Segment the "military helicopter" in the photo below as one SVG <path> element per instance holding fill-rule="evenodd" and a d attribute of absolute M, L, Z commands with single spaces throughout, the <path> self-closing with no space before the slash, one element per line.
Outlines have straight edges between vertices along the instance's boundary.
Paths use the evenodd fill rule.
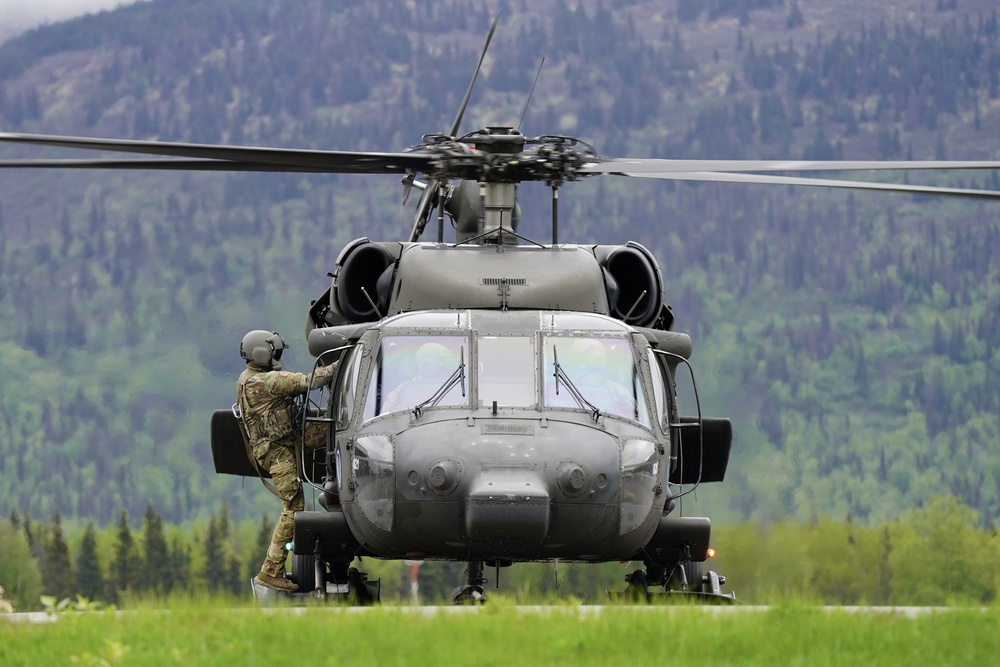
<path fill-rule="evenodd" d="M 462 117 L 497 24 L 495 19 L 458 114 L 448 133 L 425 135 L 419 144 L 401 152 L 304 150 L 0 133 L 3 142 L 153 155 L 158 159 L 3 161 L 2 168 L 144 169 L 321 173 L 400 174 L 407 191 L 421 191 L 408 241 L 354 240 L 339 253 L 330 286 L 307 310 L 306 340 L 317 365 L 339 358 L 339 373 L 331 391 L 313 398 L 302 412 L 302 422 L 326 426 L 326 445 L 315 453 L 300 450 L 302 481 L 317 490 L 320 508 L 296 513 L 291 577 L 307 595 L 366 603 L 378 600 L 380 586 L 350 564 L 357 558 L 466 561 L 466 581 L 451 594 L 455 602 L 484 602 L 487 567 L 501 568 L 520 562 L 642 562 L 628 578 L 625 595 L 637 600 L 677 594 L 731 602 L 736 595 L 721 591 L 726 578 L 708 568 L 712 524 L 708 517 L 678 516 L 678 500 L 701 484 L 724 481 L 732 442 L 731 421 L 702 415 L 690 362 L 692 338 L 675 330 L 661 271 L 649 250 L 635 242 L 616 245 L 567 244 L 559 242 L 559 188 L 568 183 L 595 175 L 851 188 L 986 198 L 1000 198 L 1000 192 L 789 176 L 786 172 L 933 169 L 999 169 L 1000 162 L 667 160 L 606 157 L 576 137 L 554 135 L 527 136 L 514 127 L 494 126 L 459 135 Z M 255 477 L 262 473 L 247 459 L 234 412 L 220 409 L 212 418 L 212 446 L 217 472 Z M 519 235 L 518 184 L 539 180 L 551 189 L 551 239 L 543 243 Z M 680 414 L 678 373 L 690 373 L 697 414 Z M 437 241 L 419 241 L 436 210 Z M 445 217 L 455 221 L 456 239 L 444 241 Z"/>

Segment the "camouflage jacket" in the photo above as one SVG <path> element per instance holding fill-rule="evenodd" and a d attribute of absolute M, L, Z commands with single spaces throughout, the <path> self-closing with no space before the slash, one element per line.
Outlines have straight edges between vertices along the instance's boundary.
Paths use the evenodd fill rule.
<path fill-rule="evenodd" d="M 330 384 L 335 376 L 337 363 L 317 368 L 310 383 L 310 375 L 286 371 L 266 371 L 251 365 L 241 374 L 237 382 L 237 394 L 245 428 L 255 457 L 261 460 L 266 456 L 272 445 L 293 447 L 295 430 L 291 420 L 295 397 L 304 394 L 310 389 L 316 389 Z"/>

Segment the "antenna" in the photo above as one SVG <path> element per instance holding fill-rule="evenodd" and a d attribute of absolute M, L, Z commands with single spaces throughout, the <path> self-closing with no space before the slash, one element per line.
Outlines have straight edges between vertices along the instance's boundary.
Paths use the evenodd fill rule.
<path fill-rule="evenodd" d="M 543 66 L 545 61 L 545 57 L 542 57 L 541 61 L 532 85 L 517 127 L 518 131 L 520 130 L 534 91 Z"/>

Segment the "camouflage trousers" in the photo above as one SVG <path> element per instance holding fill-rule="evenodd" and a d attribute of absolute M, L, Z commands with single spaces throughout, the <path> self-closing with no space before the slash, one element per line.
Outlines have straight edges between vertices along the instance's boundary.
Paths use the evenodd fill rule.
<path fill-rule="evenodd" d="M 275 526 L 265 560 L 261 568 L 262 573 L 276 577 L 284 577 L 287 552 L 284 546 L 293 538 L 293 513 L 304 509 L 303 493 L 297 475 L 297 468 L 293 451 L 290 447 L 273 447 L 271 454 L 269 470 L 275 488 L 282 498 L 282 510 Z"/>

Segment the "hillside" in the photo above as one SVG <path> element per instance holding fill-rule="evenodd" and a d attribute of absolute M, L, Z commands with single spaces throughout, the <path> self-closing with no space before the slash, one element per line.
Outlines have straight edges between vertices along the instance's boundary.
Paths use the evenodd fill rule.
<path fill-rule="evenodd" d="M 738 429 L 729 482 L 701 492 L 699 501 L 721 517 L 805 518 L 822 513 L 880 522 L 937 495 L 954 494 L 991 522 L 1000 511 L 1000 383 L 999 225 L 996 205 L 897 195 L 592 179 L 563 188 L 560 207 L 565 242 L 641 242 L 659 258 L 679 329 L 693 333 L 698 384 L 707 413 L 732 416 Z M 0 349 L 0 510 L 112 519 L 122 507 L 137 518 L 149 500 L 170 521 L 206 515 L 224 498 L 239 516 L 274 508 L 254 483 L 213 475 L 208 444 L 209 413 L 232 404 L 240 338 L 248 328 L 273 327 L 295 341 L 309 303 L 326 288 L 336 255 L 351 238 L 398 239 L 409 229 L 397 178 L 5 171 L 0 177 L 0 330 L 8 344 Z M 503 1 L 503 19 L 462 128 L 517 122 L 540 59 L 547 58 L 523 125 L 526 134 L 573 133 L 608 155 L 754 158 L 997 158 L 1000 123 L 1000 29 L 994 4 L 985 0 L 902 1 L 736 0 L 657 2 Z M 367 150 L 399 150 L 451 124 L 496 4 L 459 0 L 430 3 L 297 0 L 155 0 L 32 30 L 0 45 L 0 127 L 11 131 Z M 525 186 L 520 191 L 527 236 L 547 239 L 547 191 Z M 939 177 L 934 183 L 1000 188 L 996 173 Z M 287 367 L 304 369 L 311 361 L 298 341 Z M 28 157 L 23 149 L 2 147 L 3 157 Z"/>

